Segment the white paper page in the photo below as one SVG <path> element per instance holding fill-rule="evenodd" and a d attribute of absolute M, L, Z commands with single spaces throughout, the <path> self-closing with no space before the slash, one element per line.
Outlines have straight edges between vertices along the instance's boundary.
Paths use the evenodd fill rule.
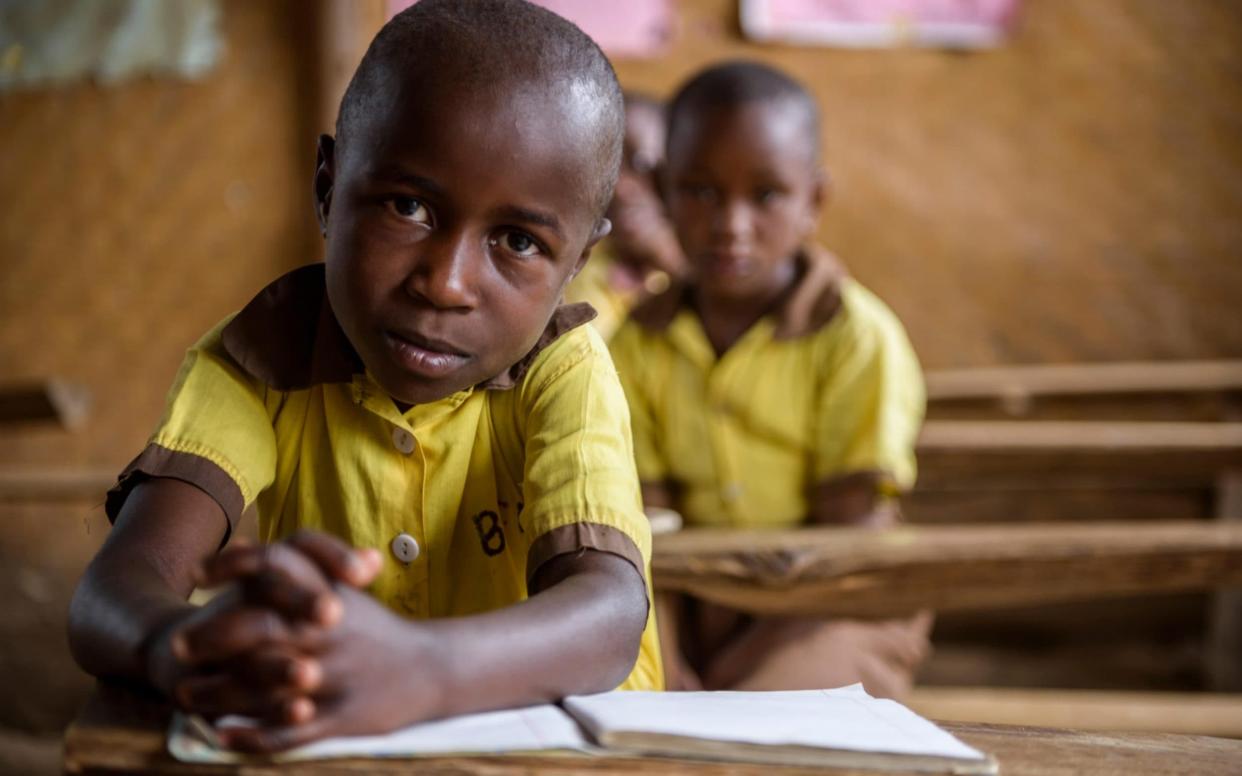
<path fill-rule="evenodd" d="M 300 760 L 351 757 L 413 757 L 434 755 L 496 753 L 551 750 L 586 750 L 590 746 L 577 724 L 557 706 L 545 705 L 522 709 L 479 713 L 419 724 L 383 735 L 327 739 L 281 754 L 277 760 Z M 243 759 L 235 753 L 212 747 L 187 724 L 185 717 L 174 718 L 168 749 L 176 759 L 191 762 L 236 762 Z"/>
<path fill-rule="evenodd" d="M 567 698 L 563 704 L 593 735 L 605 732 L 643 732 L 751 744 L 803 746 L 852 751 L 935 756 L 985 760 L 986 756 L 896 702 L 872 698 L 858 684 L 838 689 L 782 692 L 617 692 Z"/>

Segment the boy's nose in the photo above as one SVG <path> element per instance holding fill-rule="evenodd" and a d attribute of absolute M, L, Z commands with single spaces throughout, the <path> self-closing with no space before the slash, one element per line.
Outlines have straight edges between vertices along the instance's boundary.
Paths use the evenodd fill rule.
<path fill-rule="evenodd" d="M 438 309 L 471 309 L 476 306 L 477 298 L 476 280 L 481 251 L 466 235 L 454 236 L 447 235 L 441 239 L 424 242 L 419 247 L 420 251 L 414 267 L 407 280 L 407 292 Z"/>
<path fill-rule="evenodd" d="M 727 200 L 715 211 L 713 222 L 713 230 L 717 236 L 738 239 L 750 236 L 753 226 L 753 217 L 750 209 L 744 201 L 734 200 Z"/>

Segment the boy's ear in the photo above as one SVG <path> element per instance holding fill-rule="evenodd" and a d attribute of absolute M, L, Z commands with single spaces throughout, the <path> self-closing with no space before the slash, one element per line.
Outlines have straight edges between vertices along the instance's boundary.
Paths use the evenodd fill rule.
<path fill-rule="evenodd" d="M 333 192 L 335 173 L 335 140 L 331 135 L 323 134 L 318 138 L 316 167 L 313 180 L 313 191 L 316 213 L 322 234 L 326 235 L 327 227 L 327 221 Z"/>
<path fill-rule="evenodd" d="M 816 230 L 823 212 L 831 198 L 832 188 L 832 177 L 826 168 L 820 167 L 816 169 L 812 186 L 810 208 L 808 215 L 808 233 Z"/>
<path fill-rule="evenodd" d="M 830 202 L 833 191 L 833 181 L 830 172 L 824 167 L 819 167 L 816 171 L 813 193 L 813 204 L 817 212 L 822 211 Z"/>
<path fill-rule="evenodd" d="M 573 270 L 570 275 L 570 279 L 574 278 L 581 270 L 589 258 L 592 249 L 596 244 L 610 233 L 612 229 L 611 221 L 606 217 L 601 217 L 596 224 L 588 241 L 577 261 Z"/>

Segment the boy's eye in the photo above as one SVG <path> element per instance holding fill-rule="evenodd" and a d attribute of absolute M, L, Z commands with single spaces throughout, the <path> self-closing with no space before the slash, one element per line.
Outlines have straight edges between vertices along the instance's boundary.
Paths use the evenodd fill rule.
<path fill-rule="evenodd" d="M 768 205 L 776 201 L 780 193 L 778 189 L 767 187 L 762 187 L 756 190 L 755 196 L 757 203 L 764 205 Z"/>
<path fill-rule="evenodd" d="M 404 219 L 421 224 L 427 224 L 430 220 L 429 213 L 426 207 L 416 198 L 400 196 L 389 199 L 389 205 L 394 213 Z"/>
<path fill-rule="evenodd" d="M 688 184 L 682 187 L 683 192 L 694 201 L 702 203 L 709 203 L 715 200 L 715 192 L 713 188 L 707 185 L 693 184 Z"/>
<path fill-rule="evenodd" d="M 495 241 L 501 244 L 509 252 L 522 257 L 534 256 L 541 252 L 541 247 L 530 235 L 519 231 L 506 231 Z"/>

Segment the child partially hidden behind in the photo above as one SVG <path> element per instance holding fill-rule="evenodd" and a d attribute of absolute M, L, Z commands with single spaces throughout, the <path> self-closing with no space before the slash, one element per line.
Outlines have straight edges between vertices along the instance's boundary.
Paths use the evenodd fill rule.
<path fill-rule="evenodd" d="M 733 62 L 709 69 L 691 80 L 671 101 L 664 189 L 673 223 L 690 267 L 691 279 L 640 305 L 610 343 L 631 408 L 637 462 L 646 507 L 676 508 L 689 526 L 786 527 L 813 524 L 884 526 L 898 519 L 896 496 L 916 477 L 913 447 L 925 407 L 920 367 L 899 321 L 879 299 L 846 275 L 831 255 L 810 243 L 828 188 L 821 170 L 818 109 L 803 87 L 769 66 Z M 930 614 L 883 622 L 750 618 L 696 601 L 660 600 L 661 632 L 670 687 L 765 690 L 832 687 L 861 681 L 872 694 L 900 697 L 927 651 Z"/>
<path fill-rule="evenodd" d="M 77 589 L 70 617 L 70 639 L 77 661 L 94 675 L 146 681 L 188 710 L 213 718 L 232 713 L 254 717 L 258 726 L 224 732 L 224 744 L 243 750 L 276 751 L 327 736 L 383 732 L 425 719 L 622 688 L 660 689 L 662 676 L 649 597 L 650 534 L 641 506 L 624 395 L 587 305 L 560 306 L 565 287 L 609 228 L 605 214 L 621 157 L 624 106 L 615 75 L 599 49 L 571 23 L 521 0 L 424 0 L 391 20 L 374 40 L 343 98 L 335 137 L 321 137 L 313 184 L 326 243 L 326 264 L 303 267 L 277 280 L 189 350 L 151 443 L 122 473 L 106 504 L 114 528 Z M 264 545 L 225 544 L 245 508 L 254 502 Z M 196 586 L 224 586 L 226 591 L 201 608 L 185 601 Z"/>

